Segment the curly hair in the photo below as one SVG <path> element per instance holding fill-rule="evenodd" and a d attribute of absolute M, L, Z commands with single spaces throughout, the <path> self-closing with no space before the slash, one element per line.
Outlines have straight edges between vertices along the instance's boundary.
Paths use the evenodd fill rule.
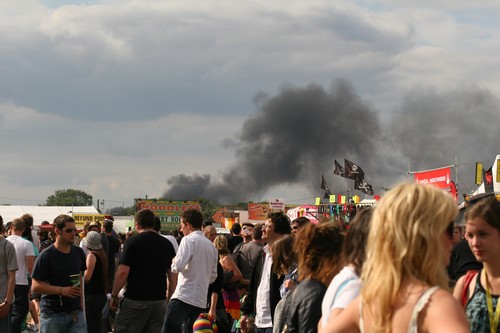
<path fill-rule="evenodd" d="M 339 228 L 331 223 L 319 224 L 317 225 L 310 223 L 299 229 L 293 248 L 297 255 L 298 263 L 299 280 L 314 279 L 319 281 L 327 286 L 335 274 L 338 273 L 343 265 L 342 254 L 342 249 L 344 237 Z"/>

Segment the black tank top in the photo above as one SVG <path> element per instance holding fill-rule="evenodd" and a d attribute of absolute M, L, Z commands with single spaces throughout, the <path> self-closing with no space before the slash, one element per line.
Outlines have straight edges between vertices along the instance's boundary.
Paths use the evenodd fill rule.
<path fill-rule="evenodd" d="M 91 279 L 86 283 L 85 288 L 85 294 L 104 294 L 104 285 L 102 271 L 102 263 L 99 257 L 96 254 L 96 261 L 94 270 Z"/>

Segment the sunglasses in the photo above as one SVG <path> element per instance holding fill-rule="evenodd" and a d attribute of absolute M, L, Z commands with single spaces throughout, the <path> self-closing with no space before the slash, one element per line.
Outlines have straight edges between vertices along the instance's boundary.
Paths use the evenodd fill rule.
<path fill-rule="evenodd" d="M 64 231 L 68 233 L 71 233 L 76 232 L 76 228 L 67 228 L 65 229 L 61 229 Z"/>

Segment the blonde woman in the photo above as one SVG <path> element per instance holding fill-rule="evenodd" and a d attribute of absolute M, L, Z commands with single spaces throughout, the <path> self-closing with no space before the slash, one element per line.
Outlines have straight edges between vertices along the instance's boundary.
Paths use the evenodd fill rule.
<path fill-rule="evenodd" d="M 404 183 L 387 192 L 374 210 L 368 238 L 367 257 L 361 276 L 363 285 L 360 295 L 338 317 L 331 317 L 323 332 L 365 332 L 369 333 L 406 332 L 421 332 L 458 333 L 469 332 L 464 312 L 448 290 L 448 279 L 445 267 L 449 260 L 452 244 L 453 221 L 457 214 L 457 207 L 450 195 L 434 186 Z"/>
<path fill-rule="evenodd" d="M 231 316 L 233 319 L 238 320 L 240 316 L 240 296 L 238 288 L 238 283 L 245 282 L 249 282 L 244 280 L 243 281 L 243 276 L 236 263 L 230 254 L 228 247 L 228 242 L 225 236 L 219 234 L 214 241 L 214 245 L 218 251 L 219 255 L 219 261 L 226 275 L 229 271 L 231 276 L 224 284 L 223 289 L 223 297 L 226 310 Z"/>

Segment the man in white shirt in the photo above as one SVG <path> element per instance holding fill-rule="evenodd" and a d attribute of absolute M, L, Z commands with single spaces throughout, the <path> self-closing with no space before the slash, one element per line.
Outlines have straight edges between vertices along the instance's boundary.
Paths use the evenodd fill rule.
<path fill-rule="evenodd" d="M 242 315 L 240 320 L 241 330 L 243 333 L 247 333 L 248 316 L 255 313 L 255 333 L 272 333 L 274 312 L 277 304 L 281 298 L 279 289 L 283 281 L 283 277 L 279 278 L 272 270 L 272 246 L 275 241 L 283 235 L 291 233 L 291 227 L 289 218 L 282 212 L 270 213 L 262 229 L 262 240 L 267 243 L 263 250 L 264 254 L 258 257 L 253 270 L 246 298 L 241 308 Z"/>
<path fill-rule="evenodd" d="M 28 276 L 31 276 L 33 268 L 35 255 L 33 245 L 31 242 L 23 238 L 22 235 L 26 228 L 26 222 L 21 218 L 17 218 L 12 221 L 11 230 L 11 235 L 6 239 L 14 245 L 19 269 L 16 272 L 16 283 L 14 291 L 15 300 L 14 301 L 12 311 L 12 332 L 15 333 L 21 332 L 21 326 L 29 310 L 29 289 Z"/>
<path fill-rule="evenodd" d="M 181 242 L 176 256 L 171 265 L 172 272 L 178 273 L 178 279 L 175 291 L 167 307 L 166 315 L 163 330 L 164 333 L 181 332 L 184 325 L 184 332 L 192 332 L 193 324 L 199 314 L 206 310 L 207 304 L 208 287 L 210 283 L 214 282 L 217 276 L 217 269 L 218 255 L 217 251 L 211 242 L 205 238 L 201 229 L 203 221 L 203 215 L 197 210 L 193 209 L 189 209 L 182 213 L 180 228 L 184 236 Z"/>

